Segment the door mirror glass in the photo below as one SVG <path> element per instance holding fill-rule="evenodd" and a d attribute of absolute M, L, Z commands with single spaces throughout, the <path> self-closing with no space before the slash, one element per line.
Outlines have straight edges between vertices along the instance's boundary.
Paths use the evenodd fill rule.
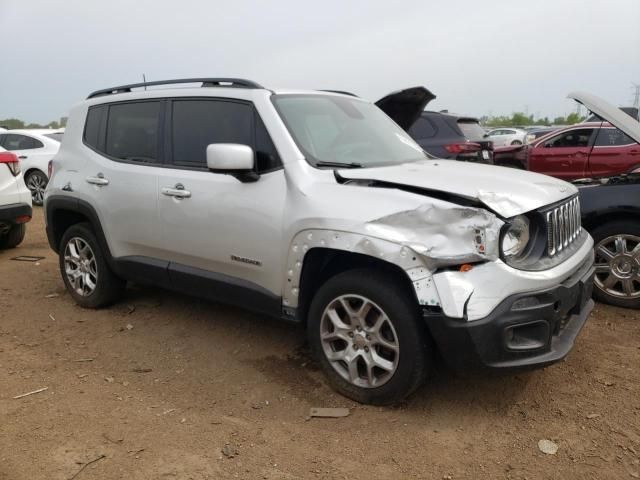
<path fill-rule="evenodd" d="M 208 144 L 206 152 L 207 167 L 214 172 L 230 174 L 239 180 L 244 183 L 253 182 L 257 181 L 260 177 L 254 168 L 255 164 L 255 157 L 253 149 L 247 145 L 227 143 Z"/>

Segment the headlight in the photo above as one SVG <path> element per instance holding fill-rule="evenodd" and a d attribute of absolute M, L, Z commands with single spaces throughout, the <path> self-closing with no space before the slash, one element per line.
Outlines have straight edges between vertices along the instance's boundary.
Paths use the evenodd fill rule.
<path fill-rule="evenodd" d="M 507 227 L 502 237 L 501 247 L 503 255 L 507 259 L 515 259 L 523 253 L 529 242 L 530 238 L 530 231 L 529 220 L 524 216 L 521 215 L 514 218 Z"/>

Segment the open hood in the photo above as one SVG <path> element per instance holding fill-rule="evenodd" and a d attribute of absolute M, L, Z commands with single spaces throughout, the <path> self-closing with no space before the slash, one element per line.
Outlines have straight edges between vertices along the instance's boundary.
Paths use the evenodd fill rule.
<path fill-rule="evenodd" d="M 377 101 L 375 104 L 405 130 L 408 130 L 420 116 L 427 104 L 437 97 L 424 87 L 414 87 L 394 92 Z"/>
<path fill-rule="evenodd" d="M 620 130 L 640 144 L 640 123 L 623 111 L 600 98 L 594 95 L 584 92 L 571 92 L 568 97 L 582 104 L 589 110 Z"/>
<path fill-rule="evenodd" d="M 421 161 L 385 167 L 339 170 L 338 178 L 365 181 L 375 181 L 388 186 L 401 189 L 405 187 L 416 194 L 422 191 L 428 196 L 431 192 L 435 196 L 442 194 L 461 197 L 469 201 L 484 205 L 502 217 L 509 218 L 560 201 L 577 193 L 576 187 L 564 181 L 544 175 L 520 170 L 453 160 L 438 160 Z"/>

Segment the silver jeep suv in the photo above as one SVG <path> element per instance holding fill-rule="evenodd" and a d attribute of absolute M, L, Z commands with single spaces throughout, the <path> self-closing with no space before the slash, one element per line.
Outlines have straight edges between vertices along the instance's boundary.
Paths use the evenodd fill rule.
<path fill-rule="evenodd" d="M 95 92 L 72 109 L 60 151 L 52 161 L 50 182 L 45 197 L 47 232 L 51 247 L 59 254 L 62 278 L 73 299 L 83 307 L 98 308 L 112 303 L 122 295 L 126 281 L 145 283 L 239 306 L 264 314 L 306 324 L 310 344 L 333 387 L 348 397 L 364 403 L 387 404 L 403 399 L 423 382 L 438 352 L 452 367 L 508 369 L 548 365 L 566 356 L 592 308 L 593 241 L 581 227 L 577 189 L 565 182 L 537 174 L 486 165 L 435 159 L 426 154 L 397 124 L 419 116 L 430 95 L 423 87 L 408 89 L 386 99 L 386 109 L 397 122 L 369 102 L 341 92 L 270 90 L 248 80 L 204 78 L 119 86 Z"/>

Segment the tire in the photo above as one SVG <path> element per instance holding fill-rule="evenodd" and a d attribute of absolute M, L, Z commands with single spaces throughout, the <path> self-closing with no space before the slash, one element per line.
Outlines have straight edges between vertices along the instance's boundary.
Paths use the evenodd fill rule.
<path fill-rule="evenodd" d="M 17 225 L 12 225 L 9 230 L 5 235 L 0 236 L 0 249 L 9 249 L 17 247 L 23 240 L 25 236 L 26 230 L 26 224 L 19 224 Z"/>
<path fill-rule="evenodd" d="M 341 394 L 360 403 L 379 405 L 393 404 L 406 398 L 422 384 L 432 365 L 432 349 L 425 329 L 421 324 L 420 309 L 414 297 L 395 276 L 383 275 L 379 270 L 361 269 L 344 272 L 330 279 L 318 290 L 311 303 L 307 327 L 309 340 L 314 356 L 318 359 L 330 385 Z M 368 304 L 369 314 L 359 321 L 348 318 L 349 324 L 342 322 L 342 329 L 337 328 L 327 312 L 332 311 L 343 319 L 346 315 L 345 301 L 353 312 Z M 383 321 L 377 335 L 373 327 L 382 311 L 389 321 Z M 371 363 L 374 359 L 386 368 L 375 367 L 367 368 L 365 358 Z M 354 376 L 350 377 L 349 365 L 353 365 Z M 327 355 L 336 355 L 331 361 Z M 395 346 L 396 351 L 385 346 Z M 326 339 L 322 339 L 323 331 Z"/>
<path fill-rule="evenodd" d="M 621 307 L 632 308 L 640 308 L 640 253 L 632 254 L 631 250 L 640 244 L 640 222 L 633 220 L 618 221 L 603 224 L 590 232 L 594 239 L 596 262 L 596 274 L 594 280 L 593 296 L 598 301 Z"/>
<path fill-rule="evenodd" d="M 32 202 L 34 205 L 41 206 L 43 205 L 44 192 L 48 183 L 48 177 L 44 173 L 39 170 L 33 170 L 29 172 L 25 178 L 25 183 L 27 187 L 30 191 L 32 196 Z"/>
<path fill-rule="evenodd" d="M 522 142 L 518 140 L 513 140 L 515 141 L 512 141 L 510 145 L 514 146 L 521 145 L 522 145 Z"/>
<path fill-rule="evenodd" d="M 81 306 L 87 308 L 100 308 L 110 305 L 115 302 L 122 296 L 126 282 L 115 275 L 109 267 L 106 261 L 105 255 L 100 247 L 95 235 L 89 224 L 85 223 L 80 223 L 72 226 L 65 232 L 61 240 L 59 252 L 59 265 L 62 277 L 66 287 L 73 299 Z"/>

